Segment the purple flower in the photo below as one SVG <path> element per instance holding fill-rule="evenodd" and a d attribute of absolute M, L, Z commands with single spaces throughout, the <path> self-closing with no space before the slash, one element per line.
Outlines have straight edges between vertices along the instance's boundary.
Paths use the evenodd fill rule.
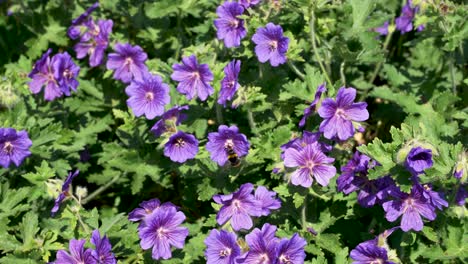
<path fill-rule="evenodd" d="M 281 159 L 284 160 L 284 152 L 289 148 L 293 148 L 299 151 L 303 149 L 305 146 L 310 145 L 314 145 L 315 147 L 319 147 L 322 152 L 328 152 L 332 150 L 332 146 L 329 145 L 324 143 L 318 142 L 320 138 L 321 133 L 319 132 L 315 132 L 303 131 L 302 137 L 298 138 L 295 138 L 291 140 L 285 144 L 281 145 L 280 147 L 282 151 L 281 155 Z"/>
<path fill-rule="evenodd" d="M 390 193 L 397 199 L 383 203 L 383 207 L 386 213 L 386 217 L 388 221 L 393 222 L 402 215 L 401 224 L 401 229 L 406 232 L 412 229 L 416 231 L 421 231 L 423 227 L 423 222 L 421 216 L 422 216 L 429 220 L 434 220 L 436 217 L 435 208 L 431 204 L 429 200 L 424 197 L 420 188 L 416 185 L 412 187 L 410 194 L 399 192 L 394 192 Z"/>
<path fill-rule="evenodd" d="M 32 81 L 28 83 L 30 89 L 33 94 L 36 94 L 40 92 L 43 86 L 46 86 L 44 93 L 45 100 L 50 101 L 54 100 L 54 99 L 63 95 L 63 91 L 61 90 L 58 82 L 59 80 L 55 79 L 54 71 L 53 66 L 55 63 L 56 58 L 55 57 L 51 60 L 49 56 L 52 51 L 53 50 L 49 49 L 43 55 L 35 64 L 31 72 L 28 76 Z"/>
<path fill-rule="evenodd" d="M 133 80 L 129 86 L 125 90 L 126 94 L 130 97 L 127 101 L 127 105 L 131 108 L 137 117 L 145 115 L 147 119 L 152 119 L 164 113 L 164 106 L 169 103 L 170 99 L 169 92 L 169 86 L 165 84 L 160 76 L 156 75 L 146 74 L 141 81 Z"/>
<path fill-rule="evenodd" d="M 88 55 L 90 56 L 89 60 L 89 64 L 92 68 L 101 64 L 104 56 L 104 53 L 108 45 L 109 41 L 109 36 L 112 31 L 113 21 L 111 20 L 99 20 L 97 25 L 91 20 L 86 23 L 87 29 L 86 33 L 80 38 L 80 42 L 75 45 L 74 49 L 77 54 L 77 58 L 81 59 Z"/>
<path fill-rule="evenodd" d="M 145 217 L 143 223 L 139 228 L 139 237 L 141 238 L 140 245 L 145 250 L 152 248 L 152 258 L 156 260 L 161 258 L 168 259 L 172 257 L 171 246 L 178 248 L 183 248 L 185 240 L 189 233 L 188 229 L 184 227 L 180 227 L 180 224 L 185 220 L 185 216 L 182 212 L 178 211 L 173 207 L 166 207 L 155 211 L 151 214 Z"/>
<path fill-rule="evenodd" d="M 56 255 L 56 259 L 55 264 L 98 264 L 95 260 L 92 255 L 92 249 L 84 249 L 84 245 L 87 241 L 85 239 L 79 240 L 71 239 L 69 245 L 70 254 L 64 250 L 59 250 Z"/>
<path fill-rule="evenodd" d="M 337 179 L 337 187 L 338 191 L 342 192 L 347 195 L 351 193 L 360 189 L 364 182 L 367 177 L 368 170 L 374 166 L 371 162 L 371 159 L 367 156 L 357 151 L 354 154 L 352 159 L 348 161 L 346 165 L 341 168 L 342 173 Z"/>
<path fill-rule="evenodd" d="M 0 165 L 5 168 L 9 168 L 10 163 L 14 163 L 18 168 L 25 158 L 31 155 L 29 148 L 32 146 L 32 142 L 29 138 L 28 133 L 24 130 L 19 131 L 19 132 L 12 128 L 0 128 Z"/>
<path fill-rule="evenodd" d="M 373 244 L 364 242 L 364 243 L 359 244 L 356 248 L 351 251 L 350 256 L 354 261 L 353 264 L 372 264 L 376 263 L 387 264 L 394 264 L 394 262 L 388 261 L 388 257 L 386 249 Z"/>
<path fill-rule="evenodd" d="M 374 180 L 369 180 L 365 179 L 357 198 L 360 205 L 367 208 L 374 206 L 376 204 L 381 204 L 386 201 L 388 196 L 392 192 L 397 188 L 393 179 L 389 176 L 385 176 Z"/>
<path fill-rule="evenodd" d="M 221 82 L 221 88 L 219 96 L 217 103 L 226 106 L 226 101 L 229 101 L 233 99 L 233 97 L 240 86 L 238 82 L 238 78 L 240 70 L 241 62 L 240 60 L 232 60 L 224 69 L 225 76 Z"/>
<path fill-rule="evenodd" d="M 222 167 L 228 159 L 228 151 L 232 150 L 240 157 L 247 155 L 249 150 L 250 144 L 245 135 L 239 132 L 238 128 L 235 125 L 228 127 L 226 125 L 222 125 L 218 127 L 218 132 L 212 132 L 208 134 L 208 142 L 206 145 L 206 149 L 210 152 L 212 160 L 216 162 Z"/>
<path fill-rule="evenodd" d="M 405 165 L 409 171 L 416 175 L 421 173 L 426 169 L 430 168 L 433 164 L 432 157 L 432 152 L 430 149 L 426 149 L 419 147 L 415 147 L 417 148 L 412 148 L 408 155 L 407 156 L 405 163 Z"/>
<path fill-rule="evenodd" d="M 291 174 L 291 181 L 293 185 L 299 185 L 305 187 L 311 187 L 314 178 L 321 186 L 327 186 L 330 180 L 336 173 L 336 168 L 331 165 L 334 159 L 328 157 L 321 151 L 317 145 L 308 145 L 299 151 L 293 148 L 289 148 L 285 151 L 284 164 L 287 167 L 298 168 Z"/>
<path fill-rule="evenodd" d="M 269 191 L 266 187 L 262 186 L 258 186 L 256 190 L 255 189 L 254 197 L 257 202 L 260 211 L 262 216 L 266 216 L 270 214 L 271 210 L 275 210 L 280 208 L 281 206 L 281 202 L 278 198 L 277 200 L 276 197 L 277 193 L 273 191 Z"/>
<path fill-rule="evenodd" d="M 402 7 L 401 15 L 395 19 L 396 29 L 400 30 L 401 34 L 404 34 L 411 31 L 413 28 L 412 22 L 418 10 L 418 8 L 417 7 L 413 8 L 411 7 L 412 3 L 411 0 L 408 0 L 406 5 Z"/>
<path fill-rule="evenodd" d="M 204 242 L 207 247 L 205 254 L 207 260 L 207 264 L 235 264 L 236 259 L 240 256 L 241 250 L 237 242 L 237 237 L 235 233 L 223 230 L 219 231 L 215 229 L 211 230 L 209 235 Z"/>
<path fill-rule="evenodd" d="M 320 125 L 320 132 L 324 132 L 324 136 L 328 139 L 332 139 L 337 136 L 341 140 L 345 140 L 353 136 L 355 130 L 352 121 L 364 121 L 369 118 L 369 114 L 366 108 L 368 104 L 364 102 L 354 103 L 353 102 L 356 96 L 356 90 L 353 88 L 345 88 L 343 87 L 339 89 L 336 99 L 336 103 L 332 98 L 327 98 L 323 101 L 321 106 L 318 110 L 319 115 L 324 119 Z"/>
<path fill-rule="evenodd" d="M 198 95 L 201 101 L 205 101 L 209 95 L 213 94 L 214 90 L 209 83 L 213 80 L 213 75 L 209 68 L 208 64 L 199 64 L 195 55 L 190 55 L 192 56 L 182 58 L 182 64 L 174 64 L 172 67 L 174 71 L 171 76 L 172 80 L 179 82 L 177 89 L 180 93 L 186 95 L 187 99 L 190 100 Z"/>
<path fill-rule="evenodd" d="M 115 45 L 114 49 L 117 53 L 110 53 L 108 56 L 108 60 L 106 65 L 107 69 L 111 70 L 115 70 L 114 75 L 114 79 L 119 80 L 125 83 L 129 83 L 133 79 L 139 81 L 143 79 L 143 76 L 148 70 L 145 64 L 146 58 L 147 60 L 147 55 L 139 45 L 133 46 L 127 43 L 123 44 L 119 43 Z"/>
<path fill-rule="evenodd" d="M 268 223 L 263 225 L 262 229 L 255 228 L 252 232 L 245 237 L 246 241 L 249 246 L 249 250 L 245 258 L 237 262 L 240 263 L 276 263 L 277 253 L 277 248 L 279 240 L 275 235 L 277 227 Z"/>
<path fill-rule="evenodd" d="M 432 185 L 430 184 L 425 184 L 422 186 L 418 185 L 418 186 L 421 190 L 423 196 L 436 208 L 443 211 L 443 207 L 448 207 L 448 203 L 447 201 L 443 199 L 443 193 L 436 192 L 432 190 Z"/>
<path fill-rule="evenodd" d="M 260 0 L 239 0 L 239 3 L 246 8 L 248 8 L 252 6 L 254 6 L 260 3 L 262 1 Z"/>
<path fill-rule="evenodd" d="M 299 123 L 299 127 L 304 127 L 306 122 L 306 119 L 314 113 L 316 109 L 316 105 L 320 99 L 323 92 L 324 93 L 326 90 L 326 83 L 322 83 L 324 84 L 319 85 L 317 89 L 315 94 L 314 99 L 310 105 L 304 111 L 304 115 L 302 119 L 301 119 Z"/>
<path fill-rule="evenodd" d="M 70 90 L 76 91 L 79 83 L 76 79 L 80 71 L 80 67 L 75 64 L 70 55 L 66 52 L 62 53 L 56 54 L 52 60 L 53 64 L 52 68 L 54 73 L 55 80 L 57 80 L 61 90 L 66 96 L 70 96 Z"/>
<path fill-rule="evenodd" d="M 426 26 L 423 24 L 422 24 L 417 27 L 417 31 L 420 32 L 424 30 Z"/>
<path fill-rule="evenodd" d="M 380 36 L 384 36 L 388 35 L 388 31 L 389 21 L 385 21 L 383 25 L 380 27 L 374 28 L 373 30 L 378 33 L 379 33 Z"/>
<path fill-rule="evenodd" d="M 217 215 L 216 220 L 219 225 L 224 225 L 227 221 L 231 220 L 231 225 L 233 229 L 237 231 L 241 229 L 250 229 L 253 225 L 252 221 L 251 216 L 260 216 L 261 212 L 259 212 L 257 203 L 254 196 L 251 194 L 254 188 L 251 183 L 247 183 L 240 186 L 239 190 L 231 194 L 225 195 L 217 195 L 213 196 L 213 200 L 218 204 L 223 205 Z"/>
<path fill-rule="evenodd" d="M 214 24 L 217 30 L 217 39 L 224 39 L 225 46 L 229 48 L 239 46 L 241 39 L 245 37 L 247 33 L 244 24 L 244 20 L 237 17 L 243 14 L 244 8 L 239 3 L 235 2 L 230 2 L 226 1 L 226 2 L 217 8 L 216 12 L 218 16 L 218 18 L 214 20 Z"/>
<path fill-rule="evenodd" d="M 178 130 L 176 130 L 176 126 L 181 124 L 181 122 L 185 120 L 187 117 L 185 114 L 181 113 L 184 110 L 188 110 L 190 106 L 186 105 L 183 105 L 185 106 L 176 106 L 165 112 L 162 116 L 160 120 L 156 122 L 154 126 L 151 128 L 151 132 L 153 133 L 155 137 L 160 137 L 163 133 L 170 132 L 174 133 Z"/>
<path fill-rule="evenodd" d="M 66 197 L 70 195 L 69 192 L 71 183 L 74 178 L 79 175 L 79 170 L 76 170 L 74 173 L 70 172 L 67 177 L 65 181 L 62 186 L 62 190 L 58 197 L 56 199 L 54 203 L 54 206 L 51 211 L 51 216 L 53 217 L 59 209 L 60 207 L 60 205 Z"/>
<path fill-rule="evenodd" d="M 82 33 L 82 28 L 81 28 L 83 24 L 91 19 L 90 17 L 89 17 L 92 12 L 99 7 L 99 2 L 96 2 L 77 18 L 72 20 L 72 23 L 67 32 L 68 36 L 72 39 L 76 39 L 80 37 Z"/>
<path fill-rule="evenodd" d="M 277 264 L 300 264 L 304 263 L 304 258 L 305 260 L 306 255 L 304 251 L 304 248 L 307 244 L 305 240 L 295 233 L 291 239 L 283 238 L 279 243 L 277 251 L 278 260 Z"/>
<path fill-rule="evenodd" d="M 105 236 L 101 238 L 99 231 L 97 229 L 92 232 L 91 243 L 95 246 L 96 250 L 92 250 L 92 254 L 93 258 L 97 261 L 97 264 L 116 264 L 117 262 L 114 255 L 111 251 L 112 250 L 112 246 L 109 241 L 109 239 Z"/>
<path fill-rule="evenodd" d="M 282 27 L 278 25 L 278 26 L 272 23 L 268 23 L 265 28 L 258 28 L 255 34 L 253 35 L 252 40 L 256 45 L 255 52 L 260 62 L 264 63 L 269 60 L 271 65 L 275 67 L 286 62 L 286 53 L 288 49 L 289 43 L 289 37 L 284 37 Z"/>
<path fill-rule="evenodd" d="M 183 131 L 179 131 L 172 135 L 169 139 L 169 141 L 165 144 L 164 153 L 165 156 L 170 158 L 173 161 L 177 162 L 182 163 L 189 159 L 193 159 L 198 152 L 198 141 L 193 135 L 185 133 Z"/>
<path fill-rule="evenodd" d="M 462 178 L 464 170 L 462 169 L 459 170 L 455 169 L 453 175 L 455 178 L 460 179 Z"/>
<path fill-rule="evenodd" d="M 460 206 L 464 206 L 466 198 L 468 198 L 468 194 L 467 187 L 465 184 L 460 184 L 460 187 L 459 185 L 458 190 L 455 195 L 455 203 Z"/>
<path fill-rule="evenodd" d="M 145 201 L 139 204 L 140 208 L 137 208 L 130 212 L 128 217 L 129 221 L 136 222 L 137 222 L 143 219 L 147 216 L 151 214 L 156 210 L 162 208 L 162 209 L 166 209 L 166 207 L 172 207 L 177 208 L 175 205 L 170 202 L 166 202 L 161 204 L 159 199 L 155 198 L 147 201 Z"/>

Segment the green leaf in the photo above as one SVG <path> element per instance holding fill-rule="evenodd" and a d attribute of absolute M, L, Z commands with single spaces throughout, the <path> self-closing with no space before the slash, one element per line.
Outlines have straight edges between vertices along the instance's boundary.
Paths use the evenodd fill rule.
<path fill-rule="evenodd" d="M 28 212 L 23 216 L 23 220 L 21 225 L 21 231 L 22 239 L 23 243 L 22 250 L 27 251 L 28 251 L 34 248 L 36 243 L 34 239 L 35 238 L 35 234 L 39 231 L 38 221 L 38 217 L 36 213 L 32 212 Z"/>

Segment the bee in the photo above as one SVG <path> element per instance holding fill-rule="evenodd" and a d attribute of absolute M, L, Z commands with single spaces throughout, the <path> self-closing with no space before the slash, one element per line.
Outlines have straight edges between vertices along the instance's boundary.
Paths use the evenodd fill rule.
<path fill-rule="evenodd" d="M 228 161 L 230 162 L 231 166 L 236 167 L 240 166 L 241 162 L 240 158 L 234 150 L 233 148 L 233 144 L 231 142 L 227 142 L 225 145 L 225 149 L 228 156 Z"/>

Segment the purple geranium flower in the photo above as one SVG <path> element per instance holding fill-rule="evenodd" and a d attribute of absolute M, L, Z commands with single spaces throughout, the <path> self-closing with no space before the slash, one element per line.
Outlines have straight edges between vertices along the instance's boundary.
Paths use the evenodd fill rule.
<path fill-rule="evenodd" d="M 443 207 L 448 207 L 448 203 L 443 197 L 443 193 L 433 191 L 432 189 L 432 185 L 430 184 L 426 184 L 422 185 L 418 185 L 418 186 L 421 190 L 423 196 L 436 208 L 443 211 Z"/>
<path fill-rule="evenodd" d="M 101 64 L 104 56 L 104 53 L 108 45 L 109 41 L 109 36 L 112 31 L 113 24 L 113 20 L 99 20 L 97 25 L 91 20 L 85 23 L 88 29 L 84 35 L 80 38 L 80 42 L 75 45 L 74 49 L 77 54 L 77 58 L 81 59 L 88 55 L 90 56 L 89 60 L 89 64 L 92 68 Z"/>
<path fill-rule="evenodd" d="M 316 105 L 320 99 L 323 92 L 324 93 L 326 90 L 326 83 L 322 83 L 324 84 L 319 85 L 317 89 L 315 94 L 314 99 L 309 106 L 304 111 L 304 115 L 302 119 L 301 119 L 299 123 L 299 127 L 304 127 L 306 122 L 306 119 L 314 113 L 316 109 Z"/>
<path fill-rule="evenodd" d="M 372 168 L 373 166 L 369 157 L 357 151 L 354 154 L 352 159 L 348 161 L 346 165 L 341 168 L 342 173 L 337 179 L 337 187 L 338 191 L 342 192 L 347 195 L 351 193 L 360 189 L 364 182 L 367 175 L 368 169 Z"/>
<path fill-rule="evenodd" d="M 189 106 L 187 105 L 183 105 L 185 106 L 176 106 L 170 109 L 163 114 L 160 120 L 156 122 L 154 126 L 151 128 L 151 132 L 153 133 L 155 137 L 159 137 L 160 136 L 164 133 L 166 132 L 170 132 L 174 133 L 178 130 L 176 130 L 176 126 L 178 125 L 188 117 L 185 114 L 181 113 L 184 110 L 188 110 Z"/>
<path fill-rule="evenodd" d="M 193 159 L 198 152 L 198 141 L 193 135 L 185 133 L 183 131 L 179 131 L 172 135 L 169 139 L 169 141 L 165 144 L 164 153 L 165 156 L 170 158 L 173 161 L 177 162 L 182 163 L 189 159 Z"/>
<path fill-rule="evenodd" d="M 32 142 L 29 138 L 28 133 L 24 130 L 18 131 L 12 128 L 0 128 L 0 165 L 5 168 L 9 168 L 10 163 L 14 163 L 18 168 L 25 158 L 31 155 L 29 148 L 32 146 Z"/>
<path fill-rule="evenodd" d="M 125 90 L 126 94 L 130 97 L 127 101 L 128 106 L 133 110 L 134 114 L 138 117 L 144 114 L 147 119 L 152 119 L 164 113 L 164 106 L 169 103 L 170 99 L 169 92 L 169 86 L 163 82 L 162 78 L 157 75 L 146 74 L 141 81 L 135 79 Z"/>
<path fill-rule="evenodd" d="M 79 240 L 71 239 L 69 245 L 70 254 L 64 250 L 59 250 L 56 255 L 56 259 L 55 264 L 95 264 L 97 263 L 93 257 L 91 248 L 85 250 L 84 245 L 87 241 L 85 239 Z"/>
<path fill-rule="evenodd" d="M 305 187 L 311 187 L 314 177 L 320 185 L 325 186 L 329 185 L 329 181 L 336 173 L 336 168 L 331 164 L 335 159 L 327 157 L 319 148 L 318 145 L 308 145 L 299 151 L 293 148 L 289 148 L 285 151 L 284 160 L 284 165 L 287 167 L 298 168 L 291 174 L 291 181 L 293 185 L 299 185 Z"/>
<path fill-rule="evenodd" d="M 255 189 L 254 197 L 257 201 L 258 206 L 262 216 L 266 216 L 270 214 L 271 210 L 275 210 L 280 208 L 281 206 L 281 202 L 278 198 L 277 200 L 276 197 L 277 193 L 273 191 L 269 191 L 266 187 L 262 186 L 258 186 L 256 190 Z"/>
<path fill-rule="evenodd" d="M 258 28 L 255 34 L 253 35 L 252 40 L 256 45 L 255 52 L 260 62 L 264 63 L 269 60 L 271 65 L 275 67 L 286 62 L 286 53 L 288 49 L 289 43 L 289 38 L 284 36 L 282 27 L 278 25 L 272 23 L 268 23 L 265 28 Z"/>
<path fill-rule="evenodd" d="M 430 149 L 426 149 L 419 147 L 415 147 L 417 148 L 412 148 L 408 155 L 407 156 L 405 163 L 405 165 L 409 171 L 413 173 L 415 175 L 422 173 L 425 169 L 431 168 L 433 164 L 432 157 L 432 152 Z"/>
<path fill-rule="evenodd" d="M 277 251 L 277 256 L 278 264 L 300 264 L 304 263 L 304 260 L 306 256 L 304 249 L 307 243 L 305 239 L 301 238 L 296 232 L 291 239 L 283 238 L 279 243 Z"/>
<path fill-rule="evenodd" d="M 261 212 L 258 210 L 258 206 L 254 196 L 252 195 L 253 187 L 252 183 L 247 183 L 240 186 L 239 190 L 231 194 L 225 195 L 217 195 L 213 196 L 213 200 L 217 203 L 223 205 L 217 215 L 216 220 L 219 225 L 224 225 L 227 221 L 231 220 L 231 225 L 233 229 L 237 231 L 241 229 L 250 229 L 253 225 L 252 221 L 251 216 L 260 216 Z"/>
<path fill-rule="evenodd" d="M 328 152 L 332 150 L 332 146 L 329 145 L 324 143 L 318 142 L 320 138 L 321 134 L 320 132 L 315 132 L 303 131 L 302 137 L 298 138 L 295 138 L 291 140 L 285 144 L 281 145 L 280 147 L 282 151 L 281 155 L 281 159 L 284 160 L 284 152 L 289 148 L 293 148 L 299 151 L 303 149 L 305 146 L 310 145 L 318 146 L 322 152 Z"/>
<path fill-rule="evenodd" d="M 117 263 L 116 259 L 114 255 L 111 251 L 112 250 L 112 246 L 110 243 L 109 239 L 105 236 L 101 238 L 99 231 L 97 229 L 92 232 L 91 243 L 95 246 L 95 250 L 92 250 L 92 256 L 96 261 L 97 264 L 115 264 Z"/>
<path fill-rule="evenodd" d="M 79 170 L 76 170 L 74 173 L 70 172 L 67 177 L 65 181 L 62 186 L 62 190 L 58 197 L 56 199 L 54 203 L 54 206 L 51 211 L 51 216 L 53 217 L 59 209 L 60 207 L 60 205 L 66 197 L 70 195 L 69 192 L 71 183 L 74 178 L 79 174 Z"/>
<path fill-rule="evenodd" d="M 353 264 L 372 264 L 376 263 L 387 264 L 394 264 L 394 262 L 388 261 L 388 257 L 386 249 L 373 244 L 364 242 L 364 243 L 359 244 L 356 248 L 351 251 L 350 256 L 353 260 Z"/>
<path fill-rule="evenodd" d="M 170 202 L 166 202 L 161 204 L 159 199 L 155 198 L 147 201 L 145 201 L 139 204 L 140 208 L 137 208 L 130 212 L 128 216 L 129 221 L 136 222 L 137 222 L 143 219 L 147 216 L 151 214 L 156 210 L 161 208 L 164 209 L 167 207 L 172 207 L 177 208 L 175 205 Z"/>
<path fill-rule="evenodd" d="M 75 64 L 70 55 L 66 52 L 60 53 L 55 55 L 52 61 L 53 65 L 52 68 L 54 75 L 55 80 L 57 80 L 62 92 L 67 96 L 70 96 L 70 90 L 76 91 L 79 83 L 76 79 L 80 71 L 80 67 Z"/>
<path fill-rule="evenodd" d="M 117 80 L 120 80 L 125 83 L 129 83 L 133 79 L 138 81 L 142 80 L 143 76 L 148 70 L 145 64 L 146 58 L 147 60 L 147 55 L 139 45 L 133 46 L 127 43 L 123 44 L 119 43 L 115 45 L 114 49 L 117 53 L 110 53 L 108 56 L 108 60 L 106 65 L 107 69 L 111 70 L 115 70 L 113 77 Z"/>
<path fill-rule="evenodd" d="M 28 77 L 32 79 L 32 81 L 28 83 L 30 89 L 33 94 L 36 94 L 40 92 L 43 86 L 46 86 L 44 93 L 45 100 L 50 101 L 54 100 L 54 99 L 63 95 L 63 92 L 60 87 L 59 82 L 55 77 L 53 68 L 56 59 L 55 55 L 52 59 L 49 56 L 52 51 L 53 50 L 49 49 L 42 56 L 35 64 L 32 70 L 29 74 Z"/>
<path fill-rule="evenodd" d="M 67 32 L 68 36 L 72 39 L 76 39 L 80 37 L 82 34 L 82 27 L 85 22 L 88 22 L 91 18 L 89 17 L 92 12 L 99 7 L 99 2 L 96 2 L 77 18 L 72 20 L 72 25 L 68 28 Z"/>
<path fill-rule="evenodd" d="M 241 260 L 237 263 L 276 263 L 277 253 L 277 248 L 279 240 L 275 235 L 277 227 L 273 225 L 267 223 L 263 225 L 262 230 L 256 228 L 249 234 L 245 236 L 246 241 L 249 246 L 249 250 L 246 256 Z"/>
<path fill-rule="evenodd" d="M 421 231 L 423 227 L 423 222 L 421 216 L 422 216 L 429 220 L 434 220 L 436 217 L 435 209 L 432 205 L 429 200 L 424 197 L 420 188 L 417 185 L 413 185 L 410 195 L 399 191 L 391 192 L 391 195 L 397 199 L 383 203 L 383 207 L 386 213 L 386 217 L 388 221 L 393 222 L 399 217 L 402 216 L 401 223 L 401 229 L 406 232 L 412 229 L 416 231 Z"/>
<path fill-rule="evenodd" d="M 353 102 L 356 96 L 356 90 L 353 88 L 345 88 L 343 87 L 339 89 L 335 102 L 332 98 L 327 98 L 323 101 L 321 106 L 318 110 L 319 115 L 324 119 L 320 125 L 320 132 L 324 132 L 324 136 L 329 139 L 332 139 L 337 136 L 341 140 L 345 140 L 353 136 L 355 130 L 352 121 L 364 121 L 369 118 L 369 114 L 366 108 L 368 104 L 364 102 L 354 103 Z"/>
<path fill-rule="evenodd" d="M 260 3 L 262 1 L 260 0 L 239 0 L 239 3 L 246 8 L 248 8 L 252 6 L 254 6 Z"/>
<path fill-rule="evenodd" d="M 208 134 L 208 142 L 206 145 L 206 149 L 210 152 L 212 160 L 216 162 L 222 167 L 228 159 L 228 151 L 232 150 L 240 157 L 247 155 L 249 150 L 250 144 L 245 135 L 239 132 L 238 128 L 235 125 L 228 127 L 226 125 L 222 125 L 218 127 L 218 132 L 212 132 Z"/>
<path fill-rule="evenodd" d="M 360 205 L 367 208 L 374 206 L 376 204 L 381 204 L 385 202 L 390 193 L 395 190 L 396 186 L 394 180 L 389 176 L 385 176 L 374 180 L 369 180 L 365 179 L 357 198 Z"/>
<path fill-rule="evenodd" d="M 182 64 L 174 64 L 172 67 L 174 71 L 171 76 L 172 80 L 179 82 L 177 89 L 180 93 L 186 95 L 187 99 L 190 100 L 198 95 L 201 101 L 205 101 L 208 97 L 210 95 L 214 93 L 214 89 L 212 87 L 209 83 L 213 80 L 213 75 L 209 68 L 208 64 L 199 64 L 195 55 L 190 55 L 192 56 L 182 58 Z"/>
<path fill-rule="evenodd" d="M 385 36 L 388 35 L 388 31 L 389 21 L 385 21 L 383 25 L 381 27 L 377 27 L 372 30 L 376 32 L 381 36 Z"/>
<path fill-rule="evenodd" d="M 217 8 L 216 12 L 218 16 L 218 18 L 214 20 L 214 24 L 217 30 L 217 39 L 224 39 L 225 46 L 229 48 L 239 46 L 241 39 L 246 36 L 247 32 L 244 26 L 244 20 L 237 17 L 243 14 L 244 8 L 239 3 L 235 2 L 230 2 L 226 1 L 226 2 Z"/>
<path fill-rule="evenodd" d="M 170 207 L 165 207 L 160 210 L 153 211 L 153 213 L 145 217 L 142 224 L 139 228 L 139 236 L 141 240 L 140 244 L 142 249 L 146 250 L 152 247 L 152 257 L 157 260 L 161 258 L 168 259 L 172 257 L 171 249 L 171 245 L 177 248 L 183 248 L 185 240 L 189 233 L 188 229 L 184 227 L 180 227 L 180 224 L 186 219 L 185 215 L 174 207 L 168 206 Z"/>
<path fill-rule="evenodd" d="M 240 70 L 241 62 L 240 60 L 232 60 L 224 69 L 225 76 L 221 82 L 221 88 L 218 99 L 217 103 L 226 106 L 226 101 L 229 101 L 233 99 L 233 97 L 240 86 L 238 82 L 238 78 Z"/>
<path fill-rule="evenodd" d="M 241 254 L 241 250 L 237 242 L 237 237 L 235 233 L 223 230 L 219 231 L 215 229 L 211 230 L 209 235 L 204 242 L 207 247 L 205 254 L 207 260 L 207 264 L 234 264 L 236 260 Z"/>
<path fill-rule="evenodd" d="M 400 31 L 402 35 L 403 34 L 404 34 L 411 31 L 413 28 L 412 22 L 414 18 L 416 13 L 417 13 L 419 8 L 418 7 L 412 8 L 411 6 L 413 1 L 409 0 L 408 0 L 406 5 L 402 7 L 401 15 L 395 19 L 396 29 Z"/>

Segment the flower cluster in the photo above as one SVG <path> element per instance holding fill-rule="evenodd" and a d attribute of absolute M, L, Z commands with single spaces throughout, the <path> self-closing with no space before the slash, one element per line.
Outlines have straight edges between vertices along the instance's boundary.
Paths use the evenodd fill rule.
<path fill-rule="evenodd" d="M 383 25 L 372 30 L 376 32 L 383 36 L 388 34 L 390 30 L 389 27 L 392 26 L 392 33 L 394 29 L 398 30 L 402 34 L 404 34 L 412 31 L 414 27 L 413 23 L 416 16 L 420 10 L 420 5 L 413 5 L 411 0 L 407 0 L 406 4 L 402 8 L 400 16 L 395 19 L 395 25 L 390 25 L 389 21 L 385 21 Z M 422 25 L 417 26 L 416 30 L 421 31 L 425 29 L 425 24 L 420 24 Z"/>
<path fill-rule="evenodd" d="M 207 247 L 205 254 L 208 263 L 221 263 L 225 264 L 242 263 L 272 263 L 285 264 L 289 263 L 298 264 L 303 263 L 306 255 L 303 248 L 306 246 L 306 241 L 297 234 L 294 234 L 290 239 L 286 238 L 279 239 L 276 235 L 277 226 L 266 223 L 261 229 L 256 228 L 250 233 L 245 236 L 245 241 L 247 242 L 248 250 L 243 251 L 239 245 L 237 236 L 235 233 L 224 230 L 219 231 L 215 229 L 211 230 L 209 236 L 204 240 Z"/>
<path fill-rule="evenodd" d="M 177 207 L 171 203 L 161 203 L 157 198 L 140 203 L 141 208 L 137 208 L 130 213 L 128 217 L 129 220 L 135 222 L 140 222 L 138 229 L 140 240 L 140 247 L 145 250 L 152 248 L 152 256 L 154 260 L 163 259 L 168 259 L 172 257 L 171 246 L 178 248 L 183 248 L 187 236 L 189 232 L 187 228 L 179 226 L 185 221 L 185 216 L 183 212 L 179 211 Z"/>
<path fill-rule="evenodd" d="M 18 167 L 20 166 L 24 159 L 31 155 L 31 153 L 29 149 L 32 145 L 32 141 L 30 140 L 27 132 L 23 130 L 22 131 L 18 131 L 13 128 L 0 128 L 0 165 L 5 168 L 9 167 L 12 162 Z"/>

